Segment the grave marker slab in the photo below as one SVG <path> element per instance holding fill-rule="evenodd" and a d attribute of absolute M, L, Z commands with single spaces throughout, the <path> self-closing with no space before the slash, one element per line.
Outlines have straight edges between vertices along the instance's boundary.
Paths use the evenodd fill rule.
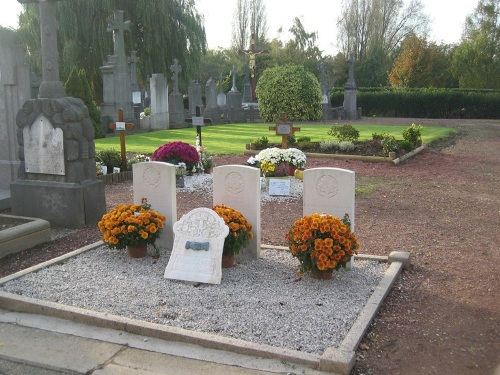
<path fill-rule="evenodd" d="M 342 219 L 346 213 L 349 215 L 351 223 L 351 231 L 355 232 L 355 172 L 349 170 L 337 168 L 313 168 L 304 170 L 303 187 L 303 215 L 306 216 L 315 213 L 326 213 Z M 347 270 L 352 268 L 352 259 L 346 266 Z"/>
<path fill-rule="evenodd" d="M 175 237 L 171 256 L 165 270 L 164 278 L 183 280 L 186 281 L 220 284 L 222 273 L 221 266 L 224 241 L 229 232 L 229 228 L 216 212 L 211 209 L 205 208 L 198 208 L 191 211 L 174 224 L 173 228 Z"/>
<path fill-rule="evenodd" d="M 354 232 L 355 218 L 355 172 L 349 170 L 337 168 L 314 168 L 304 170 L 303 205 L 303 216 L 315 213 L 326 213 L 342 219 L 347 212 L 351 220 L 351 228 Z"/>
<path fill-rule="evenodd" d="M 260 170 L 249 166 L 231 165 L 215 167 L 213 170 L 213 205 L 223 204 L 241 212 L 252 226 L 253 237 L 247 247 L 242 250 L 237 256 L 252 259 L 260 258 L 261 226 L 260 210 L 261 198 Z"/>
<path fill-rule="evenodd" d="M 175 166 L 167 163 L 151 161 L 147 162 L 133 164 L 133 198 L 135 204 L 140 204 L 143 197 L 147 199 L 152 208 L 165 216 L 167 218 L 164 229 L 156 243 L 158 247 L 170 249 L 173 242 L 173 226 L 175 221 L 177 221 L 177 216 Z"/>

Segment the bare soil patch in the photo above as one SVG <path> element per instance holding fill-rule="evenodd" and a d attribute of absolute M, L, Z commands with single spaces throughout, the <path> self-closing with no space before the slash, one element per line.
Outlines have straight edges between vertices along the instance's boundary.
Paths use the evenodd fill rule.
<path fill-rule="evenodd" d="M 412 267 L 404 272 L 384 303 L 358 350 L 354 374 L 491 374 L 500 362 L 500 250 L 500 121 L 403 119 L 365 118 L 359 122 L 409 126 L 413 122 L 428 126 L 449 126 L 459 130 L 456 136 L 431 145 L 415 157 L 395 166 L 388 163 L 371 163 L 345 160 L 309 159 L 306 168 L 327 166 L 355 170 L 359 193 L 356 198 L 356 231 L 364 254 L 388 255 L 392 251 L 409 251 L 412 255 Z M 0 277 L 17 271 L 99 240 L 100 234 L 94 225 L 79 230 L 64 232 L 64 236 L 29 250 L 7 256 L 0 261 Z M 302 201 L 289 201 L 278 203 L 265 202 L 262 206 L 262 243 L 286 246 L 284 236 L 290 225 L 302 215 Z M 132 201 L 131 181 L 106 186 L 107 207 Z M 196 207 L 212 207 L 211 197 L 183 192 L 178 195 L 178 217 Z M 216 165 L 245 164 L 247 156 L 216 156 Z"/>

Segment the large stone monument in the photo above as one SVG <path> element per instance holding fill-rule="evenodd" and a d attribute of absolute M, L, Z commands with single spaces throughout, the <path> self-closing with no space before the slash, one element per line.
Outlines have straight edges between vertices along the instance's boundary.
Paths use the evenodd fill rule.
<path fill-rule="evenodd" d="M 16 122 L 16 116 L 22 105 L 26 100 L 30 98 L 30 74 L 28 65 L 25 62 L 25 48 L 21 46 L 13 46 L 12 40 L 0 39 L 0 210 L 5 209 L 10 207 L 10 184 L 17 179 L 20 162 L 18 158 L 19 146 L 17 139 Z"/>
<path fill-rule="evenodd" d="M 179 90 L 179 74 L 183 69 L 176 58 L 173 63 L 170 67 L 172 74 L 173 90 L 169 97 L 169 102 L 170 124 L 171 127 L 180 127 L 184 126 L 185 122 L 185 114 L 183 101 L 183 97 Z"/>
<path fill-rule="evenodd" d="M 348 61 L 349 65 L 349 75 L 348 80 L 345 85 L 344 105 L 343 105 L 345 113 L 346 119 L 353 120 L 361 118 L 358 114 L 357 103 L 357 87 L 354 78 L 354 67 L 355 59 L 352 52 L 351 54 L 350 52 Z"/>
<path fill-rule="evenodd" d="M 108 26 L 107 31 L 113 33 L 114 48 L 114 52 L 100 69 L 103 77 L 103 102 L 100 107 L 102 119 L 103 131 L 107 132 L 109 123 L 117 121 L 117 117 L 118 109 L 123 109 L 125 121 L 133 122 L 134 116 L 132 97 L 132 89 L 130 68 L 128 60 L 125 53 L 124 32 L 129 30 L 130 26 L 130 21 L 124 21 L 124 11 L 115 9 L 113 19 L 108 20 Z"/>
<path fill-rule="evenodd" d="M 27 100 L 17 115 L 20 166 L 17 180 L 10 184 L 12 213 L 16 215 L 36 217 L 47 219 L 53 226 L 76 228 L 95 223 L 102 217 L 106 208 L 103 182 L 96 178 L 94 130 L 87 108 L 82 100 L 65 96 L 64 88 L 59 79 L 57 40 L 56 1 L 28 0 L 39 5 L 40 11 L 42 78 L 38 99 Z"/>
<path fill-rule="evenodd" d="M 160 73 L 161 74 L 153 74 L 149 81 L 151 93 L 151 106 L 150 125 L 152 130 L 168 129 L 170 121 L 169 119 L 168 96 L 168 87 L 166 79 L 164 75 Z"/>

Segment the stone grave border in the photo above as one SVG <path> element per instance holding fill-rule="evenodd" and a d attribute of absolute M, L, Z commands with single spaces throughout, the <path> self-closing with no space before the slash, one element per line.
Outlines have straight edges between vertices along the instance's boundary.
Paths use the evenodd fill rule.
<path fill-rule="evenodd" d="M 355 364 L 355 356 L 357 348 L 389 292 L 403 270 L 409 268 L 411 261 L 409 252 L 393 252 L 388 256 L 364 255 L 357 255 L 355 259 L 383 262 L 389 263 L 389 267 L 339 347 L 329 347 L 321 355 L 308 353 L 235 339 L 202 332 L 190 331 L 185 329 L 157 324 L 88 310 L 52 302 L 44 301 L 0 291 L 0 309 L 17 312 L 53 317 L 101 328 L 112 329 L 153 338 L 196 345 L 206 348 L 231 352 L 238 354 L 282 361 L 292 364 L 303 365 L 316 370 L 348 375 Z M 0 279 L 0 285 L 27 274 L 55 264 L 63 262 L 72 257 L 104 245 L 99 241 L 72 252 Z M 264 248 L 280 250 L 288 249 L 282 246 L 260 245 Z"/>
<path fill-rule="evenodd" d="M 37 245 L 51 240 L 51 226 L 49 222 L 43 219 L 12 215 L 2 214 L 0 217 L 0 224 L 13 224 L 13 226 L 0 231 L 0 259 L 7 255 L 19 252 Z"/>

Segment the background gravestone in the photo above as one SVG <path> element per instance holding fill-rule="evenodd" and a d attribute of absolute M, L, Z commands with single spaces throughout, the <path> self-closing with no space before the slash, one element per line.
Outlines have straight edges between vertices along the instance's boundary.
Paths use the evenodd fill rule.
<path fill-rule="evenodd" d="M 134 68 L 135 66 L 134 59 L 128 60 L 125 53 L 124 32 L 130 30 L 130 21 L 123 21 L 124 10 L 115 10 L 112 19 L 108 20 L 108 26 L 107 31 L 113 33 L 114 49 L 113 55 L 108 56 L 108 59 L 100 69 L 102 74 L 103 82 L 103 102 L 100 107 L 101 112 L 103 132 L 105 133 L 109 131 L 108 127 L 109 123 L 118 121 L 117 117 L 118 109 L 122 109 L 124 113 L 124 117 L 127 122 L 134 122 L 134 114 L 132 98 L 132 84 L 131 80 L 136 76 L 131 74 L 129 65 L 132 61 Z"/>
<path fill-rule="evenodd" d="M 345 85 L 344 102 L 343 106 L 344 108 L 346 119 L 351 120 L 359 119 L 361 117 L 358 115 L 357 102 L 357 87 L 354 78 L 354 65 L 355 61 L 354 56 L 351 52 L 348 59 L 349 67 L 349 76 L 348 80 Z"/>
<path fill-rule="evenodd" d="M 201 86 L 199 82 L 197 81 L 192 81 L 188 88 L 189 108 L 189 113 L 194 116 L 196 113 L 196 106 L 200 106 L 201 109 L 203 105 L 202 101 L 201 90 Z M 202 109 L 202 113 L 203 115 L 203 111 Z"/>
<path fill-rule="evenodd" d="M 169 119 L 168 96 L 168 87 L 166 79 L 163 74 L 153 74 L 149 81 L 150 82 L 151 98 L 151 105 L 150 126 L 152 130 L 165 129 L 169 129 Z"/>
<path fill-rule="evenodd" d="M 213 205 L 223 204 L 241 212 L 252 226 L 253 237 L 247 246 L 238 256 L 243 258 L 256 259 L 260 258 L 261 236 L 261 219 L 260 215 L 261 197 L 260 170 L 256 168 L 247 166 L 230 165 L 215 167 L 213 170 Z"/>
<path fill-rule="evenodd" d="M 185 127 L 185 120 L 186 116 L 184 108 L 183 97 L 179 91 L 178 78 L 179 74 L 182 70 L 182 68 L 179 64 L 177 59 L 174 59 L 174 63 L 170 67 L 172 74 L 173 90 L 169 97 L 169 102 L 170 124 L 171 127 Z"/>
<path fill-rule="evenodd" d="M 26 100 L 30 98 L 30 74 L 28 65 L 24 64 L 25 54 L 25 49 L 21 46 L 13 46 L 11 40 L 0 39 L 0 211 L 10 207 L 10 184 L 17 179 L 20 162 L 18 158 L 19 148 L 17 137 L 16 116 L 22 105 Z"/>
<path fill-rule="evenodd" d="M 12 213 L 16 215 L 35 217 L 46 219 L 54 226 L 74 228 L 79 228 L 85 225 L 97 223 L 105 212 L 106 208 L 103 182 L 98 180 L 96 176 L 94 130 L 88 109 L 80 99 L 65 96 L 64 88 L 59 79 L 55 10 L 56 1 L 39 1 L 40 14 L 42 69 L 42 81 L 40 85 L 39 98 L 27 100 L 17 115 L 16 124 L 18 128 L 19 159 L 21 160 L 17 180 L 10 184 Z"/>

